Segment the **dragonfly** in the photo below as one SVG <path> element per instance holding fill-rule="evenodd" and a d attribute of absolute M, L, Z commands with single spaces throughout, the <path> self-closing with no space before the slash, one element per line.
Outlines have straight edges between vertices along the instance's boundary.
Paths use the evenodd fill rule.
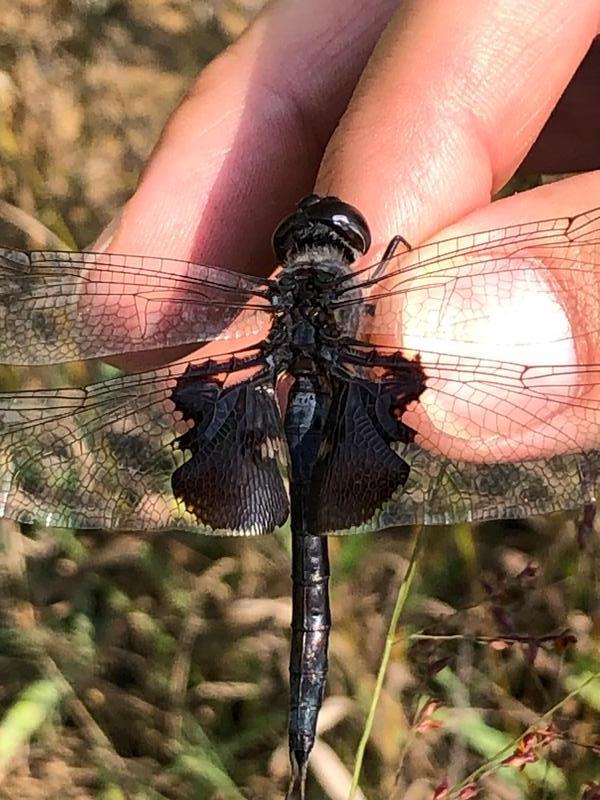
<path fill-rule="evenodd" d="M 522 517 L 595 504 L 600 466 L 600 365 L 593 356 L 600 329 L 600 209 L 456 237 L 413 248 L 397 235 L 377 263 L 361 266 L 372 243 L 368 225 L 360 211 L 336 197 L 309 195 L 276 229 L 272 243 L 279 267 L 271 278 L 260 279 L 197 263 L 110 253 L 0 250 L 0 364 L 33 367 L 127 356 L 130 364 L 138 353 L 183 347 L 187 354 L 151 371 L 113 371 L 108 378 L 84 385 L 0 391 L 0 515 L 20 523 L 48 526 L 146 531 L 183 529 L 209 535 L 254 536 L 269 533 L 291 518 L 292 574 L 289 735 L 291 769 L 290 800 L 305 798 L 307 767 L 325 687 L 330 626 L 328 536 L 417 524 L 442 524 Z"/>

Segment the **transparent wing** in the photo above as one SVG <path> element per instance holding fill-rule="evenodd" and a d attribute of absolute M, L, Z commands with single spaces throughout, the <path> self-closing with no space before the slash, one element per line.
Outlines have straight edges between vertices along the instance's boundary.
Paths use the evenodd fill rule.
<path fill-rule="evenodd" d="M 388 260 L 376 263 L 347 275 L 338 282 L 338 307 L 361 304 L 366 295 L 372 302 L 389 297 L 390 292 L 402 293 L 415 287 L 419 282 L 430 287 L 444 285 L 467 274 L 470 278 L 497 273 L 501 265 L 510 276 L 511 267 L 498 261 L 514 260 L 513 270 L 523 269 L 519 262 L 524 259 L 537 257 L 551 261 L 555 258 L 570 263 L 586 263 L 598 269 L 599 255 L 596 250 L 600 242 L 600 207 L 577 215 L 567 216 L 473 233 L 434 242 L 402 252 Z"/>
<path fill-rule="evenodd" d="M 493 347 L 506 342 L 506 327 L 517 325 L 512 344 L 523 349 L 536 340 L 541 343 L 562 341 L 564 351 L 566 339 L 573 347 L 586 347 L 586 339 L 597 336 L 600 326 L 600 209 L 574 216 L 483 232 L 425 245 L 355 274 L 339 283 L 335 308 L 340 324 L 352 337 L 419 350 L 456 342 L 457 354 L 470 352 L 468 345 L 476 344 L 478 353 L 496 354 Z M 558 346 L 546 353 L 550 363 L 564 355 Z M 562 330 L 546 328 L 546 321 L 563 324 Z M 522 321 L 529 320 L 530 332 L 523 329 Z M 555 312 L 562 309 L 562 318 Z M 514 360 L 523 360 L 517 353 Z"/>
<path fill-rule="evenodd" d="M 259 335 L 270 324 L 270 310 L 267 295 L 267 282 L 212 267 L 169 259 L 109 254 L 41 251 L 28 252 L 0 249 L 0 363 L 18 365 L 52 364 L 219 339 Z"/>
<path fill-rule="evenodd" d="M 19 521 L 53 526 L 139 530 L 179 528 L 224 535 L 252 535 L 268 532 L 287 518 L 288 502 L 279 467 L 285 456 L 282 426 L 274 394 L 274 376 L 259 355 L 240 352 L 226 359 L 174 365 L 150 372 L 123 376 L 82 388 L 49 389 L 0 394 L 0 515 Z"/>
<path fill-rule="evenodd" d="M 345 374 L 338 396 L 338 419 L 327 421 L 326 438 L 314 492 L 319 495 L 318 530 L 322 533 L 364 532 L 414 523 L 441 524 L 494 519 L 517 518 L 580 507 L 596 500 L 600 471 L 600 365 L 531 367 L 507 361 L 471 359 L 446 353 L 424 351 L 410 364 L 399 351 L 357 343 L 341 351 L 338 366 Z M 419 382 L 424 376 L 425 389 L 420 391 Z"/>

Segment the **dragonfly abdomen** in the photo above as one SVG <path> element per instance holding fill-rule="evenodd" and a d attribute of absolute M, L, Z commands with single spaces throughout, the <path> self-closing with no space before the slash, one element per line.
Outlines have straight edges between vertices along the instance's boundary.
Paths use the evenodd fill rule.
<path fill-rule="evenodd" d="M 319 453 L 322 435 L 330 404 L 330 388 L 326 377 L 316 366 L 306 363 L 306 370 L 295 376 L 288 400 L 285 422 L 285 430 L 290 459 L 290 495 L 291 505 L 293 597 L 292 608 L 292 637 L 290 661 L 290 699 L 289 746 L 293 777 L 289 795 L 290 800 L 300 800 L 303 796 L 307 761 L 315 739 L 317 719 L 322 700 L 327 674 L 327 653 L 331 619 L 328 594 L 329 570 L 327 538 L 315 534 L 311 529 L 311 520 L 315 519 L 315 499 L 312 495 L 312 476 Z"/>
<path fill-rule="evenodd" d="M 319 536 L 295 532 L 293 536 L 292 574 L 293 584 L 293 601 L 292 634 L 290 661 L 290 698 L 289 747 L 293 775 L 303 785 L 308 757 L 315 741 L 317 720 L 323 697 L 328 667 L 327 654 L 331 620 L 328 591 L 330 569 L 329 564 L 327 538 Z"/>

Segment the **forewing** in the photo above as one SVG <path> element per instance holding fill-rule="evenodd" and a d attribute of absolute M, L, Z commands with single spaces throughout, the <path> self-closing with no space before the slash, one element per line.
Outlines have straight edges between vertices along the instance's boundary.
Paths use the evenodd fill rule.
<path fill-rule="evenodd" d="M 248 337 L 262 334 L 271 322 L 266 282 L 225 270 L 172 259 L 109 254 L 41 251 L 28 252 L 0 249 L 0 363 L 19 365 L 51 364 L 196 343 L 210 339 Z"/>
<path fill-rule="evenodd" d="M 597 337 L 600 326 L 600 210 L 593 210 L 580 215 L 477 233 L 428 244 L 356 273 L 340 281 L 334 306 L 341 326 L 351 336 L 376 343 L 419 350 L 447 348 L 450 342 L 458 354 L 469 353 L 468 345 L 477 345 L 477 354 L 498 355 L 493 349 L 498 341 L 504 341 L 504 330 L 527 319 L 532 329 L 530 338 L 541 342 L 556 341 L 570 336 L 575 346 L 586 346 L 585 337 Z M 565 319 L 577 333 L 573 340 L 573 330 L 558 331 L 545 329 L 545 324 L 557 305 L 563 310 Z M 549 352 L 548 363 L 555 363 L 557 352 Z M 513 343 L 522 346 L 528 331 L 522 330 L 523 338 Z M 517 353 L 511 359 L 520 362 L 524 358 Z"/>
<path fill-rule="evenodd" d="M 577 215 L 561 217 L 467 234 L 429 243 L 409 250 L 403 248 L 399 254 L 383 262 L 376 263 L 345 276 L 338 283 L 338 298 L 341 303 L 358 304 L 368 291 L 371 299 L 379 299 L 378 291 L 387 298 L 390 290 L 402 292 L 412 287 L 414 281 L 421 281 L 421 285 L 433 286 L 437 277 L 444 284 L 467 273 L 471 276 L 497 271 L 497 260 L 506 258 L 516 260 L 538 256 L 545 259 L 562 258 L 591 267 L 598 264 L 599 258 L 596 248 L 600 243 L 600 207 Z M 357 287 L 365 293 L 359 296 L 356 292 Z M 522 265 L 516 264 L 514 268 L 523 269 Z"/>
<path fill-rule="evenodd" d="M 238 353 L 217 373 L 214 361 L 191 365 L 179 364 L 150 372 L 123 376 L 82 388 L 23 391 L 0 394 L 0 515 L 19 521 L 52 526 L 133 530 L 150 530 L 178 528 L 225 535 L 253 535 L 270 531 L 287 517 L 287 499 L 278 464 L 285 454 L 279 414 L 274 395 L 272 372 L 255 362 L 247 362 Z"/>

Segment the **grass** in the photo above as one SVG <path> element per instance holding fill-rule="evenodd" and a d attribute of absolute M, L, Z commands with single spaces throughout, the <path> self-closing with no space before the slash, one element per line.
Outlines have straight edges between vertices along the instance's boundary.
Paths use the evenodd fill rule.
<path fill-rule="evenodd" d="M 286 724 L 289 564 L 285 544 L 274 537 L 244 543 L 167 535 L 147 540 L 120 534 L 75 535 L 70 532 L 19 532 L 4 522 L 1 660 L 4 715 L 0 724 L 0 756 L 5 753 L 2 787 L 7 797 L 98 797 L 119 790 L 127 797 L 278 797 L 284 792 L 286 765 L 284 742 Z M 577 600 L 582 569 L 572 525 L 559 518 L 537 522 L 535 528 L 489 525 L 471 532 L 472 548 L 465 548 L 454 529 L 427 529 L 409 593 L 397 595 L 410 558 L 410 537 L 390 532 L 365 537 L 370 545 L 352 565 L 345 550 L 358 552 L 354 541 L 332 541 L 334 634 L 332 638 L 329 701 L 334 713 L 321 736 L 330 747 L 315 753 L 318 771 L 343 767 L 339 784 L 348 786 L 359 738 L 367 739 L 360 788 L 366 798 L 429 797 L 445 780 L 457 792 L 476 780 L 482 797 L 546 798 L 582 796 L 583 786 L 598 776 L 597 719 L 600 663 L 594 631 L 597 601 L 590 591 L 590 606 Z M 531 646 L 498 630 L 496 605 L 501 605 L 522 637 L 546 641 L 531 661 Z M 545 729 L 551 718 L 558 732 L 548 741 L 535 742 L 522 771 L 517 756 L 526 733 Z M 403 611 L 395 636 L 385 635 L 396 602 Z M 471 549 L 485 565 L 479 575 L 469 575 Z M 560 635 L 569 624 L 578 637 L 563 647 Z M 311 798 L 333 797 L 312 780 Z M 48 773 L 60 784 L 48 795 Z M 336 718 L 335 701 L 350 699 Z M 369 716 L 368 705 L 379 695 L 377 711 Z M 336 563 L 346 564 L 343 577 L 337 578 Z"/>

